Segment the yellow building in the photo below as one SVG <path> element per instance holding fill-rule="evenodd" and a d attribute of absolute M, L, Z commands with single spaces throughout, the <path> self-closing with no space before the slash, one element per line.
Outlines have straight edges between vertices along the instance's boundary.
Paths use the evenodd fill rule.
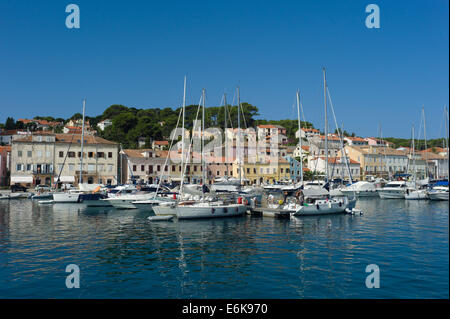
<path fill-rule="evenodd" d="M 350 145 L 346 145 L 345 148 L 346 153 L 349 158 L 360 163 L 360 180 L 367 179 L 368 176 L 374 176 L 388 178 L 397 173 L 405 173 L 408 165 L 408 157 L 405 152 L 393 149 L 394 148 L 366 145 L 362 146 Z"/>
<path fill-rule="evenodd" d="M 255 184 L 259 185 L 262 183 L 272 183 L 277 181 L 286 180 L 290 180 L 290 166 L 287 160 L 281 157 L 280 157 L 277 162 L 262 161 L 258 161 L 255 163 L 249 163 L 246 159 L 241 166 L 241 172 L 242 180 L 247 184 Z M 239 165 L 236 160 L 233 164 L 233 177 L 239 177 Z"/>

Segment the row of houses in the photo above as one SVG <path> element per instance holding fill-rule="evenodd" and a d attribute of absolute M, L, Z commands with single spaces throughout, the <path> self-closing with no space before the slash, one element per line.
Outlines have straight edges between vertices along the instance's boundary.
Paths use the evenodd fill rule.
<path fill-rule="evenodd" d="M 344 146 L 336 134 L 329 134 L 326 148 L 325 138 L 317 129 L 303 129 L 296 135 L 302 137 L 302 146 L 287 146 L 286 129 L 275 125 L 261 125 L 254 131 L 258 139 L 267 142 L 263 148 L 256 147 L 248 136 L 244 137 L 241 164 L 236 160 L 237 153 L 237 130 L 227 130 L 226 135 L 231 143 L 227 156 L 209 160 L 206 166 L 208 182 L 212 182 L 215 178 L 227 176 L 234 177 L 241 175 L 248 184 L 258 184 L 283 180 L 299 181 L 303 173 L 310 172 L 324 176 L 328 166 L 328 176 L 332 178 L 355 179 L 362 180 L 378 177 L 390 178 L 400 173 L 415 173 L 421 178 L 427 174 L 434 178 L 448 177 L 448 163 L 446 149 L 437 148 L 413 153 L 407 148 L 394 149 L 391 143 L 375 138 L 345 137 Z M 181 148 L 177 148 L 178 155 L 174 157 L 168 156 L 169 141 L 152 141 L 152 149 L 119 150 L 118 144 L 101 138 L 92 134 L 85 134 L 83 154 L 81 154 L 81 130 L 69 134 L 56 134 L 48 131 L 28 132 L 14 131 L 16 132 L 3 132 L 7 137 L 9 148 L 3 147 L 0 154 L 0 184 L 17 183 L 29 185 L 50 184 L 57 181 L 76 184 L 80 182 L 80 173 L 84 182 L 92 183 L 113 184 L 135 181 L 148 182 L 179 180 L 181 173 L 181 165 L 174 160 L 181 152 Z M 203 177 L 203 166 L 199 162 L 186 165 L 186 177 L 189 182 L 201 182 Z M 277 158 L 268 162 L 267 157 Z M 83 168 L 79 168 L 83 156 Z M 81 123 L 73 122 L 77 127 Z M 328 149 L 328 165 L 326 162 Z"/>
<path fill-rule="evenodd" d="M 57 134 L 45 132 L 37 132 L 24 136 L 15 136 L 11 142 L 10 159 L 10 183 L 31 186 L 43 184 L 50 185 L 56 182 L 78 184 L 81 176 L 83 181 L 88 183 L 117 184 L 118 180 L 117 169 L 119 144 L 91 135 L 84 135 L 83 154 L 81 150 L 81 135 L 73 134 Z M 83 167 L 79 166 L 83 157 Z"/>

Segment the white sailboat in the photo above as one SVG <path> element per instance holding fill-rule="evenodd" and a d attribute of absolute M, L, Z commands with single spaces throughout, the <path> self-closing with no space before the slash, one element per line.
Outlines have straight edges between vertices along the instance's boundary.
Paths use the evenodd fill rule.
<path fill-rule="evenodd" d="M 81 192 L 70 190 L 72 191 L 65 192 L 61 192 L 53 193 L 53 199 L 54 203 L 79 203 L 80 201 L 80 196 Z M 81 154 L 83 155 L 84 136 L 85 116 L 85 111 L 86 99 L 84 99 L 83 102 L 82 126 L 81 141 Z M 82 183 L 83 161 L 83 156 L 81 156 L 80 163 L 80 172 L 79 183 Z M 61 172 L 62 170 L 64 168 L 61 168 Z M 59 181 L 59 176 L 58 179 Z"/>
<path fill-rule="evenodd" d="M 414 127 L 413 125 L 412 148 L 413 164 L 414 168 L 413 179 L 413 186 L 406 189 L 405 194 L 405 200 L 423 200 L 429 198 L 426 189 L 420 189 L 420 185 L 417 181 L 417 174 L 415 156 L 414 132 Z M 426 142 L 426 138 L 425 117 L 424 108 L 422 108 L 422 116 L 424 128 L 424 133 L 425 149 L 427 149 Z M 428 165 L 427 160 L 425 161 L 426 165 L 426 179 L 428 179 Z M 419 138 L 420 141 L 420 135 Z"/>
<path fill-rule="evenodd" d="M 203 192 L 203 196 L 199 202 L 191 203 L 179 203 L 176 207 L 177 215 L 178 219 L 188 219 L 209 218 L 226 217 L 242 215 L 246 212 L 247 208 L 244 204 L 234 203 L 226 203 L 213 199 L 207 198 Z M 202 183 L 205 184 L 207 179 L 206 172 L 204 150 L 204 138 L 203 134 L 204 130 L 205 110 L 205 89 L 203 89 L 202 96 L 203 107 L 202 108 L 202 126 L 201 133 L 202 145 L 202 154 L 203 178 Z M 240 106 L 239 87 L 238 90 L 238 135 L 240 128 Z M 238 162 L 240 165 L 240 160 L 238 156 Z M 238 152 L 240 152 L 239 148 L 240 144 L 238 147 Z M 240 179 L 241 181 L 241 174 L 239 174 Z M 241 170 L 239 164 L 239 172 Z"/>

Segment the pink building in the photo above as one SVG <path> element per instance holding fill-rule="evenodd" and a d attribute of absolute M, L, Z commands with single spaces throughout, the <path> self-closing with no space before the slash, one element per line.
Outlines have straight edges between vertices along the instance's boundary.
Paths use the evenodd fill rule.
<path fill-rule="evenodd" d="M 368 145 L 375 146 L 383 146 L 392 147 L 393 145 L 393 143 L 377 138 L 373 137 L 368 137 L 364 139 L 368 142 Z"/>

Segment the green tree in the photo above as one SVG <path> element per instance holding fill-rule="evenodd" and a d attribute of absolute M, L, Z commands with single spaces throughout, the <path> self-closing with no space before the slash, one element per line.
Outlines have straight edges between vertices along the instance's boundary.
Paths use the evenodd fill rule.
<path fill-rule="evenodd" d="M 5 129 L 8 130 L 14 130 L 16 127 L 16 123 L 14 119 L 15 118 L 9 117 L 8 117 L 5 122 Z"/>

